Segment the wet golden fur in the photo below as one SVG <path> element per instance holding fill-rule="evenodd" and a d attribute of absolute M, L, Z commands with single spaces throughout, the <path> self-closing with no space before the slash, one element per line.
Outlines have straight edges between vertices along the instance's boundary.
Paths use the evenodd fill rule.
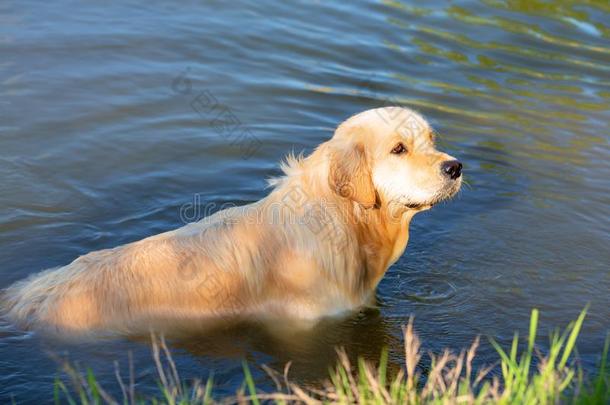
<path fill-rule="evenodd" d="M 422 117 L 410 110 L 395 107 L 367 111 L 351 118 L 338 127 L 332 139 L 322 144 L 307 158 L 290 156 L 283 165 L 285 176 L 271 181 L 273 189 L 267 197 L 255 203 L 222 211 L 184 227 L 116 248 L 89 253 L 60 268 L 36 274 L 9 287 L 4 293 L 3 304 L 10 319 L 24 327 L 79 334 L 102 331 L 129 333 L 142 332 L 156 323 L 171 320 L 202 321 L 234 318 L 263 319 L 297 319 L 311 321 L 353 310 L 368 303 L 388 267 L 398 259 L 407 245 L 409 223 L 414 214 L 457 193 L 462 179 L 448 181 L 440 173 L 440 163 L 453 158 L 435 149 L 432 131 Z M 403 142 L 408 152 L 400 156 L 389 153 L 397 142 Z"/>

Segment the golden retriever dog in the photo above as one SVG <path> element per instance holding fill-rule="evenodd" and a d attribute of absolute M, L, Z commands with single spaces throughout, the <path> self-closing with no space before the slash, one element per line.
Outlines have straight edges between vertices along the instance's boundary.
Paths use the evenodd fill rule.
<path fill-rule="evenodd" d="M 226 319 L 315 321 L 324 317 L 345 314 L 371 302 L 377 285 L 387 270 L 404 252 L 409 238 L 409 223 L 415 214 L 455 195 L 461 187 L 461 162 L 435 148 L 434 133 L 426 121 L 416 112 L 400 107 L 386 107 L 366 111 L 349 118 L 337 128 L 332 138 L 306 157 L 289 156 L 282 166 L 284 176 L 269 181 L 273 191 L 260 201 L 244 206 L 227 209 L 181 228 L 111 249 L 89 253 L 60 268 L 48 270 L 12 285 L 3 293 L 3 306 L 9 319 L 24 327 L 76 334 L 107 332 L 132 333 L 146 332 L 156 321 L 179 320 L 194 323 Z"/>

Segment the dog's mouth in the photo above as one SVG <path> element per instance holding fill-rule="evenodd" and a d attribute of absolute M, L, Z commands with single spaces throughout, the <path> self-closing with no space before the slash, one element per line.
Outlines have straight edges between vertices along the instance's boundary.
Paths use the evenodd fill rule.
<path fill-rule="evenodd" d="M 419 204 L 409 203 L 404 205 L 409 209 L 418 210 L 426 208 L 431 208 L 434 204 L 435 203 L 423 204 Z"/>
<path fill-rule="evenodd" d="M 432 199 L 428 201 L 420 203 L 409 202 L 402 205 L 411 210 L 427 210 L 431 208 L 437 204 L 450 199 L 456 195 L 460 188 L 461 184 L 457 183 L 452 185 L 444 190 Z"/>

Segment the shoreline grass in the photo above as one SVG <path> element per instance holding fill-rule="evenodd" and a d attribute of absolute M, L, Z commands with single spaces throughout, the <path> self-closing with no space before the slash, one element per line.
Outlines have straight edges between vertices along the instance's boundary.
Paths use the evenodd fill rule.
<path fill-rule="evenodd" d="M 152 352 L 158 375 L 159 391 L 155 397 L 143 397 L 136 392 L 132 368 L 126 384 L 116 367 L 116 376 L 123 398 L 114 398 L 102 388 L 91 371 L 82 372 L 69 363 L 64 364 L 63 369 L 68 377 L 69 385 L 58 378 L 55 383 L 54 396 L 55 403 L 86 404 L 112 403 L 135 404 L 143 403 L 162 404 L 259 404 L 263 403 L 352 404 L 551 404 L 563 403 L 584 404 L 610 404 L 610 374 L 607 363 L 610 339 L 606 339 L 597 375 L 586 378 L 578 363 L 573 360 L 576 342 L 586 315 L 586 309 L 561 332 L 551 333 L 549 348 L 546 354 L 540 353 L 535 344 L 537 335 L 539 312 L 532 310 L 525 350 L 519 353 L 519 337 L 516 333 L 508 350 L 490 338 L 499 358 L 500 375 L 490 375 L 493 365 L 474 371 L 473 363 L 479 343 L 478 336 L 469 348 L 456 354 L 446 350 L 440 355 L 430 354 L 432 364 L 424 377 L 418 367 L 422 358 L 421 343 L 413 327 L 413 319 L 403 328 L 404 346 L 404 365 L 394 377 L 387 376 L 388 352 L 384 349 L 376 366 L 359 358 L 357 365 L 351 364 L 345 351 L 338 349 L 338 364 L 330 373 L 322 388 L 303 387 L 291 381 L 288 376 L 289 366 L 281 373 L 262 366 L 276 386 L 276 392 L 263 392 L 257 389 L 248 364 L 243 362 L 244 382 L 233 397 L 215 398 L 213 380 L 188 382 L 181 380 L 178 371 L 163 337 L 152 336 Z"/>

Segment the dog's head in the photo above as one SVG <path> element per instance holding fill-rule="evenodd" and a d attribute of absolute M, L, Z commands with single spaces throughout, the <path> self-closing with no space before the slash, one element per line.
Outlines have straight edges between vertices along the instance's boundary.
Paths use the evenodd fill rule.
<path fill-rule="evenodd" d="M 462 164 L 450 155 L 436 150 L 434 134 L 428 123 L 416 112 L 400 107 L 385 107 L 366 111 L 352 117 L 339 126 L 329 144 L 330 151 L 329 180 L 330 187 L 343 197 L 352 199 L 367 208 L 381 205 L 418 210 L 426 209 L 439 202 L 455 195 L 460 188 L 462 180 L 461 174 Z"/>

